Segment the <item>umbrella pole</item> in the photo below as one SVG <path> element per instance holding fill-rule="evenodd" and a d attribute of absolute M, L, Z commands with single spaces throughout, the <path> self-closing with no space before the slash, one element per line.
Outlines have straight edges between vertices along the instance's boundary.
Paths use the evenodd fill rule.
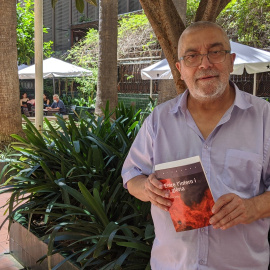
<path fill-rule="evenodd" d="M 257 85 L 256 87 L 257 81 L 257 73 L 254 73 L 253 89 L 253 95 L 256 96 L 256 91 Z"/>
<path fill-rule="evenodd" d="M 34 4 L 35 18 L 34 22 L 35 34 L 35 126 L 39 132 L 41 132 L 43 128 L 43 0 L 35 0 Z"/>
<path fill-rule="evenodd" d="M 55 95 L 55 79 L 53 75 L 53 89 Z"/>

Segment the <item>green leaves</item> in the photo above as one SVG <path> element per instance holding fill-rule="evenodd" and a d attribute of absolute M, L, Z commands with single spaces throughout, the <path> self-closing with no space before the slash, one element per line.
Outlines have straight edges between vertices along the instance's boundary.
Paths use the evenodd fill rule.
<path fill-rule="evenodd" d="M 150 204 L 139 201 L 130 195 L 123 187 L 121 175 L 121 171 L 124 160 L 141 124 L 141 111 L 136 112 L 133 107 L 127 108 L 121 104 L 115 109 L 116 121 L 111 119 L 112 112 L 109 111 L 109 105 L 105 108 L 103 117 L 91 115 L 85 119 L 80 119 L 76 123 L 71 116 L 67 122 L 60 117 L 57 118 L 57 125 L 53 126 L 46 120 L 47 129 L 41 135 L 30 121 L 26 120 L 25 136 L 13 135 L 16 140 L 11 146 L 22 154 L 19 159 L 10 164 L 15 172 L 0 188 L 0 194 L 7 191 L 12 194 L 7 205 L 11 221 L 18 213 L 28 220 L 29 227 L 38 231 L 43 240 L 48 240 L 48 257 L 55 253 L 64 252 L 68 258 L 73 259 L 79 263 L 82 269 L 127 269 L 131 265 L 136 269 L 144 269 L 148 265 L 153 237 L 152 221 L 149 217 Z M 60 267 L 61 263 L 55 269 Z M 41 226 L 37 226 L 40 222 Z"/>
<path fill-rule="evenodd" d="M 25 63 L 30 64 L 31 59 L 33 59 L 34 55 L 34 0 L 24 0 L 17 3 L 16 7 L 17 17 L 17 40 L 18 60 L 19 64 Z M 44 56 L 49 57 L 52 53 L 52 42 L 43 42 L 44 52 Z M 44 27 L 43 31 L 45 34 L 48 30 Z M 52 0 L 52 4 L 55 4 L 56 0 Z"/>
<path fill-rule="evenodd" d="M 77 10 L 81 13 L 83 13 L 84 9 L 84 0 L 75 0 L 76 2 L 76 6 Z M 93 5 L 97 6 L 97 4 L 96 0 L 86 0 L 88 3 Z"/>
<path fill-rule="evenodd" d="M 229 33 L 231 33 L 231 36 L 237 36 L 238 42 L 251 46 L 259 48 L 265 48 L 269 47 L 270 26 L 270 8 L 269 1 L 263 0 L 243 0 L 235 1 L 237 0 L 232 0 L 222 11 L 216 21 Z"/>
<path fill-rule="evenodd" d="M 90 4 L 97 6 L 97 1 L 95 0 L 86 0 L 86 2 L 88 2 Z"/>
<path fill-rule="evenodd" d="M 75 0 L 76 4 L 76 6 L 77 10 L 81 13 L 83 13 L 84 7 L 84 1 L 82 0 Z"/>

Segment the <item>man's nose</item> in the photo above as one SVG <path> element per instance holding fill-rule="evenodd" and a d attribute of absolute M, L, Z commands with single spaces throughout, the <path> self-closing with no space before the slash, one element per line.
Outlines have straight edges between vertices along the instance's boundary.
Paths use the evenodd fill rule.
<path fill-rule="evenodd" d="M 200 68 L 204 68 L 206 69 L 213 66 L 213 64 L 209 61 L 208 56 L 209 55 L 205 54 L 200 57 L 202 57 L 201 59 L 201 63 L 199 67 Z"/>

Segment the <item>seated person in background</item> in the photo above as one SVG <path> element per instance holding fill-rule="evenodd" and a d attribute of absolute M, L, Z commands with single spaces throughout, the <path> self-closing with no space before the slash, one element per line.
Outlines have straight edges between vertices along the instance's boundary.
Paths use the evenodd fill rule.
<path fill-rule="evenodd" d="M 20 100 L 20 104 L 22 113 L 26 115 L 28 117 L 30 116 L 27 104 L 29 100 L 28 96 L 27 98 L 27 93 L 23 93 L 22 98 Z"/>
<path fill-rule="evenodd" d="M 43 97 L 44 109 L 48 107 L 49 107 L 50 101 L 47 97 L 46 94 L 43 94 Z"/>
<path fill-rule="evenodd" d="M 34 98 L 30 98 L 28 102 L 26 103 L 30 104 L 30 107 L 35 106 L 35 99 Z"/>
<path fill-rule="evenodd" d="M 32 98 L 31 96 L 28 102 L 27 100 L 27 103 L 28 109 L 31 114 L 31 116 L 34 116 L 35 106 L 35 99 L 33 95 Z"/>
<path fill-rule="evenodd" d="M 66 109 L 64 104 L 62 100 L 59 99 L 59 95 L 55 94 L 53 96 L 53 100 L 54 100 L 52 105 L 50 106 L 52 107 L 47 107 L 48 111 L 52 109 L 58 109 L 60 114 L 64 114 L 66 113 Z"/>

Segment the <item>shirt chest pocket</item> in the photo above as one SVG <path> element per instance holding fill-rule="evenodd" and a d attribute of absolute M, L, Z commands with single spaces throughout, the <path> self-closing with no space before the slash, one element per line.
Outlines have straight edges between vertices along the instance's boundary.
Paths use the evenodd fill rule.
<path fill-rule="evenodd" d="M 262 167 L 262 157 L 258 154 L 250 152 L 233 149 L 228 149 L 226 152 L 224 167 L 222 174 L 221 180 L 227 188 L 227 192 L 232 192 L 244 198 L 248 198 L 257 194 L 259 187 L 261 173 Z"/>

